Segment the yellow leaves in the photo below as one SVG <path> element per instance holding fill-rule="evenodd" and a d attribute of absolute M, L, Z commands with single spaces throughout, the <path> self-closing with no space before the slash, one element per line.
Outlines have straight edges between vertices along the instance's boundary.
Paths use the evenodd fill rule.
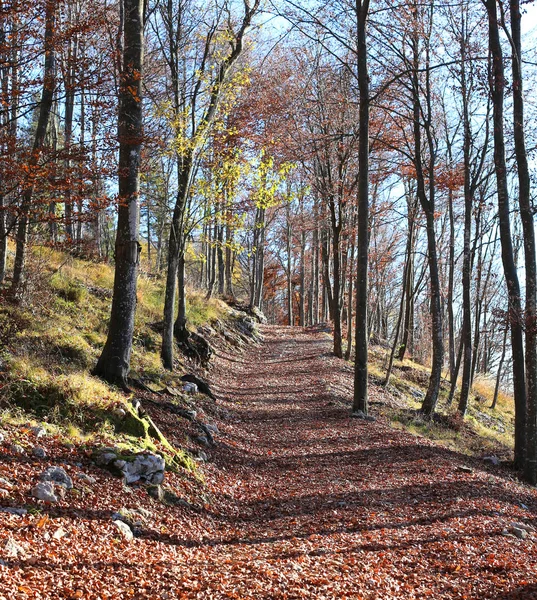
<path fill-rule="evenodd" d="M 39 520 L 36 525 L 36 527 L 41 528 L 45 527 L 45 526 L 49 521 L 50 519 L 48 515 L 46 514 L 39 519 Z"/>

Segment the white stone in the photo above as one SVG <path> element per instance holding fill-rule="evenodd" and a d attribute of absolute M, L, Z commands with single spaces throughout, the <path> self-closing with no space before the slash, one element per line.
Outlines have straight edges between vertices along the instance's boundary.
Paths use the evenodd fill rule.
<path fill-rule="evenodd" d="M 55 493 L 55 489 L 53 484 L 49 481 L 42 481 L 35 486 L 31 491 L 32 496 L 36 498 L 47 502 L 54 503 L 58 502 L 58 498 Z"/>
<path fill-rule="evenodd" d="M 132 541 L 134 537 L 133 533 L 130 527 L 123 521 L 118 519 L 113 521 L 114 524 L 122 536 L 122 537 L 128 541 Z"/>
<path fill-rule="evenodd" d="M 30 428 L 30 431 L 38 438 L 45 436 L 47 432 L 45 428 L 41 426 L 35 426 Z"/>
<path fill-rule="evenodd" d="M 197 385 L 193 383 L 188 382 L 183 385 L 183 390 L 187 393 L 193 394 L 197 394 L 198 392 L 198 387 Z"/>

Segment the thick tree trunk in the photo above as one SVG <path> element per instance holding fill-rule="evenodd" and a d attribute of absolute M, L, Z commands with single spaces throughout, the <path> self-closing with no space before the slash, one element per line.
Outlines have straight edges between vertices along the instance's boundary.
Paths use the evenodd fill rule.
<path fill-rule="evenodd" d="M 119 200 L 117 233 L 115 248 L 115 274 L 111 316 L 107 340 L 94 372 L 108 381 L 128 389 L 127 383 L 130 361 L 136 304 L 137 279 L 141 246 L 139 242 L 139 195 L 141 148 L 143 135 L 142 104 L 142 75 L 144 35 L 144 0 L 123 0 L 125 18 L 123 66 L 120 91 L 118 119 L 119 155 Z"/>

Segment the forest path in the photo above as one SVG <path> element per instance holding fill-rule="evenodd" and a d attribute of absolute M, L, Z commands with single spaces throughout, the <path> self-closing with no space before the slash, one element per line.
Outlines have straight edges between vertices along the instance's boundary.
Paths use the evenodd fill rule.
<path fill-rule="evenodd" d="M 229 410 L 235 421 L 226 425 L 216 460 L 215 490 L 224 490 L 206 538 L 188 550 L 189 576 L 194 598 L 295 598 L 537 598 L 537 544 L 534 536 L 523 541 L 501 534 L 513 521 L 536 524 L 537 495 L 530 489 L 512 482 L 502 471 L 488 472 L 480 463 L 379 422 L 372 423 L 350 418 L 352 371 L 348 364 L 331 356 L 329 339 L 325 333 L 298 328 L 264 327 L 265 343 L 240 358 L 220 359 L 214 374 L 219 399 Z M 383 402 L 383 391 L 372 386 L 371 401 Z M 472 465 L 472 472 L 461 471 L 462 465 Z"/>
<path fill-rule="evenodd" d="M 0 463 L 0 475 L 17 482 L 13 493 L 18 505 L 35 507 L 25 515 L 0 514 L 0 599 L 92 600 L 261 599 L 418 599 L 471 598 L 522 599 L 537 598 L 537 536 L 534 532 L 523 540 L 501 533 L 516 523 L 537 527 L 537 491 L 512 480 L 507 470 L 485 466 L 482 460 L 466 457 L 389 426 L 380 418 L 375 423 L 350 418 L 352 367 L 331 355 L 330 340 L 323 331 L 265 326 L 264 343 L 246 348 L 243 354 L 218 354 L 211 374 L 217 399 L 216 409 L 224 413 L 209 462 L 203 466 L 207 486 L 198 485 L 181 473 L 167 473 L 165 485 L 181 494 L 189 490 L 199 509 L 185 503 L 167 506 L 149 496 L 144 486 L 124 486 L 121 480 L 95 465 L 85 446 L 67 448 L 60 437 L 42 437 L 49 456 L 42 461 L 14 454 L 4 443 Z M 36 504 L 29 491 L 48 464 L 62 464 L 75 479 L 75 488 L 55 505 Z M 144 517 L 134 540 L 123 539 L 113 521 L 124 507 Z M 183 444 L 185 435 L 177 416 L 148 403 L 158 425 Z M 392 400 L 383 390 L 371 385 L 372 412 L 380 403 Z M 91 479 L 76 479 L 80 468 Z M 10 436 L 27 435 L 10 429 Z"/>

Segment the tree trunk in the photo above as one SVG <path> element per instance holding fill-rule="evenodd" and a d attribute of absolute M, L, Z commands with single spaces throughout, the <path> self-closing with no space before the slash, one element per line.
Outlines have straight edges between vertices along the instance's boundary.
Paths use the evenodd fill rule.
<path fill-rule="evenodd" d="M 144 0 L 123 0 L 125 18 L 123 66 L 119 96 L 118 126 L 119 148 L 119 197 L 118 220 L 115 250 L 115 274 L 111 316 L 107 340 L 94 372 L 108 381 L 128 390 L 127 382 L 130 361 L 136 304 L 137 279 L 141 246 L 139 242 L 139 194 L 141 147 L 143 135 L 142 102 L 142 77 L 144 34 Z"/>
<path fill-rule="evenodd" d="M 299 323 L 301 327 L 305 326 L 306 315 L 305 306 L 305 298 L 306 294 L 305 283 L 305 272 L 306 268 L 305 261 L 305 254 L 306 234 L 303 229 L 301 233 L 300 258 L 301 263 L 300 282 L 300 294 L 299 317 Z"/>
<path fill-rule="evenodd" d="M 509 327 L 508 323 L 506 323 L 505 326 L 502 345 L 502 351 L 499 363 L 498 368 L 496 379 L 494 392 L 493 401 L 490 408 L 495 409 L 496 408 L 501 380 L 501 376 L 505 359 L 508 333 Z"/>
<path fill-rule="evenodd" d="M 369 6 L 369 0 L 357 0 L 356 4 L 357 14 L 357 54 L 358 84 L 360 96 L 359 102 L 358 193 L 358 233 L 356 295 L 355 354 L 354 387 L 352 410 L 368 413 L 368 277 L 369 239 L 369 110 L 370 106 L 367 49 L 367 25 Z"/>
<path fill-rule="evenodd" d="M 505 81 L 502 50 L 499 36 L 496 0 L 486 0 L 489 29 L 489 48 L 492 59 L 492 71 L 490 80 L 493 108 L 494 136 L 494 160 L 497 184 L 498 204 L 498 214 L 503 267 L 508 293 L 508 308 L 511 339 L 511 347 L 513 367 L 513 384 L 515 404 L 515 463 L 517 467 L 523 467 L 525 454 L 526 390 L 521 301 L 519 280 L 515 263 L 511 233 L 507 170 L 505 157 L 504 124 L 503 120 Z"/>
<path fill-rule="evenodd" d="M 471 147 L 472 141 L 470 115 L 468 105 L 468 93 L 466 75 L 466 51 L 465 40 L 461 38 L 461 90 L 463 106 L 463 123 L 464 133 L 463 150 L 464 172 L 464 230 L 462 284 L 463 288 L 463 296 L 462 300 L 463 318 L 461 333 L 461 342 L 463 346 L 462 362 L 463 366 L 461 389 L 458 407 L 458 412 L 464 417 L 468 407 L 471 377 L 472 353 L 471 293 L 471 237 L 472 227 L 473 193 L 471 182 Z"/>
<path fill-rule="evenodd" d="M 41 156 L 53 103 L 56 83 L 55 79 L 56 65 L 54 42 L 56 23 L 56 15 L 58 0 L 46 0 L 44 53 L 45 52 L 44 74 L 42 95 L 39 105 L 39 114 L 32 151 L 28 164 L 28 180 L 25 187 L 19 212 L 19 219 L 17 231 L 16 252 L 11 292 L 14 296 L 18 293 L 21 285 L 24 272 L 26 258 L 29 216 L 35 184 L 35 172 Z"/>
<path fill-rule="evenodd" d="M 524 474 L 527 482 L 533 485 L 537 484 L 537 265 L 534 221 L 530 191 L 530 178 L 525 141 L 522 63 L 521 28 L 520 0 L 510 0 L 511 27 L 513 50 L 512 62 L 513 84 L 513 119 L 515 151 L 519 188 L 519 205 L 522 224 L 524 245 L 526 288 L 525 293 L 525 363 L 527 394 L 527 414 Z"/>

